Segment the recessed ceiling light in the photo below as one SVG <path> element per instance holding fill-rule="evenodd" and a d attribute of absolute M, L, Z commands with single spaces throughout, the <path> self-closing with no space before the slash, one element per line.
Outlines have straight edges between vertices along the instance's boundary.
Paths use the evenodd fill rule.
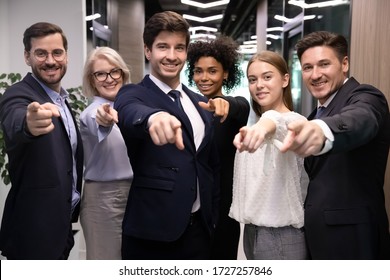
<path fill-rule="evenodd" d="M 181 3 L 200 8 L 207 8 L 214 7 L 222 5 L 225 5 L 229 3 L 230 1 L 231 0 L 226 0 L 214 1 L 207 3 L 201 3 L 196 1 L 186 0 L 181 0 Z"/>
<path fill-rule="evenodd" d="M 206 17 L 203 18 L 190 15 L 186 14 L 183 14 L 183 17 L 186 19 L 201 22 L 206 22 L 221 19 L 223 18 L 223 15 L 217 15 Z"/>
<path fill-rule="evenodd" d="M 350 1 L 348 0 L 336 0 L 319 2 L 311 4 L 308 4 L 301 0 L 291 0 L 287 3 L 293 5 L 298 6 L 304 9 L 317 8 L 325 7 L 342 5 L 345 4 L 349 4 Z"/>
<path fill-rule="evenodd" d="M 198 39 L 209 39 L 213 40 L 216 39 L 216 35 L 208 34 L 198 33 L 200 34 L 194 34 L 189 37 L 193 40 Z"/>
<path fill-rule="evenodd" d="M 87 16 L 85 18 L 86 21 L 94 20 L 101 17 L 102 16 L 98 13 L 95 13 L 95 14 Z"/>
<path fill-rule="evenodd" d="M 218 30 L 219 29 L 210 27 L 202 26 L 197 26 L 195 27 L 190 27 L 189 30 L 191 32 L 204 31 L 213 32 L 217 32 Z"/>

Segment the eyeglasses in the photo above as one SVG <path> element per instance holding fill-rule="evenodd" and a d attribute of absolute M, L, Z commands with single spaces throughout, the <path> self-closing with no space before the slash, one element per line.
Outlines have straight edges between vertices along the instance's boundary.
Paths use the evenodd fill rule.
<path fill-rule="evenodd" d="M 46 50 L 42 50 L 38 49 L 33 52 L 33 54 L 36 59 L 37 60 L 41 62 L 46 61 L 47 58 L 50 53 L 53 58 L 55 61 L 60 62 L 64 60 L 66 56 L 66 51 L 65 51 L 62 49 L 56 49 L 51 52 L 47 52 Z"/>
<path fill-rule="evenodd" d="M 116 80 L 122 77 L 123 72 L 122 69 L 118 68 L 114 68 L 116 69 L 113 69 L 109 72 L 100 72 L 100 71 L 93 73 L 93 74 L 97 81 L 104 82 L 108 78 L 108 74 L 113 80 Z"/>

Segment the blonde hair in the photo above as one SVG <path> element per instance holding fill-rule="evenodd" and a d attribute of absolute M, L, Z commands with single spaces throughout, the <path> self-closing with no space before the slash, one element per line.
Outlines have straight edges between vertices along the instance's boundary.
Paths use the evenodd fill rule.
<path fill-rule="evenodd" d="M 90 52 L 84 66 L 83 77 L 83 83 L 82 87 L 83 95 L 90 98 L 94 97 L 97 93 L 93 73 L 93 65 L 96 60 L 101 59 L 106 59 L 110 63 L 123 70 L 123 84 L 130 83 L 130 71 L 128 67 L 119 53 L 115 50 L 109 47 L 98 47 Z"/>

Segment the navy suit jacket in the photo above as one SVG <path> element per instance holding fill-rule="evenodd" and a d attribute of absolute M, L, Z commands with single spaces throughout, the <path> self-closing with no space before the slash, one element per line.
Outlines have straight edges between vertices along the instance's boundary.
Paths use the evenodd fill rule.
<path fill-rule="evenodd" d="M 324 112 L 321 118 L 329 127 L 333 133 L 335 138 L 332 150 L 324 155 L 309 157 L 305 159 L 305 164 L 310 180 L 305 206 L 305 221 L 306 235 L 311 255 L 315 259 L 373 259 L 390 258 L 389 226 L 385 208 L 383 187 L 386 164 L 389 151 L 390 135 L 390 128 L 389 109 L 385 96 L 377 89 L 368 85 L 359 84 L 354 78 L 350 78 L 341 88 Z M 307 119 L 314 119 L 316 109 Z"/>
<path fill-rule="evenodd" d="M 200 192 L 202 218 L 211 235 L 214 230 L 218 213 L 219 171 L 219 163 L 217 149 L 214 139 L 213 118 L 211 113 L 199 108 L 198 101 L 207 101 L 204 97 L 191 91 L 183 85 L 183 89 L 197 108 L 205 124 L 205 136 L 197 151 L 195 147 L 192 128 L 189 120 L 184 112 L 179 109 L 171 99 L 146 76 L 139 85 L 131 84 L 122 86 L 113 105 L 118 112 L 119 121 L 118 125 L 123 135 L 127 148 L 134 175 L 123 223 L 123 231 L 125 235 L 151 240 L 164 241 L 175 241 L 184 233 L 189 221 L 198 179 Z M 173 144 L 158 146 L 153 143 L 148 132 L 148 120 L 151 115 L 160 111 L 165 111 L 177 117 L 182 125 L 182 131 L 185 150 L 180 150 Z"/>
<path fill-rule="evenodd" d="M 25 132 L 27 105 L 36 100 L 41 104 L 52 101 L 45 91 L 33 77 L 28 73 L 21 82 L 15 84 L 6 90 L 0 102 L 0 116 L 9 162 L 9 173 L 11 181 L 11 187 L 5 203 L 0 235 L 0 247 L 3 255 L 19 259 L 57 259 L 61 257 L 67 244 L 72 221 L 76 221 L 79 213 L 78 206 L 71 217 L 71 205 L 73 170 L 73 161 L 70 141 L 63 122 L 61 118 L 53 117 L 54 130 L 47 134 L 36 137 L 29 135 Z M 78 142 L 76 155 L 77 163 L 77 189 L 81 193 L 83 161 L 83 154 L 81 138 L 77 129 Z"/>

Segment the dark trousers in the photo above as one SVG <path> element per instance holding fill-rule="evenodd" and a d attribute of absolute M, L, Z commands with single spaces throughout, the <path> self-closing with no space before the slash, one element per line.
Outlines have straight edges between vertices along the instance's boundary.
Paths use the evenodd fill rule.
<path fill-rule="evenodd" d="M 213 239 L 212 244 L 211 259 L 216 260 L 237 260 L 238 248 L 239 244 L 240 232 L 240 223 L 226 215 L 221 217 L 217 225 Z"/>
<path fill-rule="evenodd" d="M 127 260 L 185 260 L 196 259 L 201 260 L 210 259 L 210 247 L 211 245 L 210 236 L 205 225 L 203 224 L 200 213 L 192 215 L 190 222 L 182 236 L 178 240 L 171 242 L 166 242 L 151 240 L 147 240 L 126 235 L 122 235 L 122 259 Z"/>
<path fill-rule="evenodd" d="M 60 256 L 59 257 L 53 259 L 62 260 L 67 260 L 72 249 L 74 245 L 74 234 L 72 230 L 72 224 L 70 227 L 69 233 L 67 237 L 67 241 L 64 249 Z M 10 255 L 9 253 L 4 255 L 7 259 L 8 260 L 20 260 L 33 259 L 37 259 L 48 260 L 53 258 L 49 257 L 42 256 L 39 254 L 35 257 L 31 257 L 31 254 L 29 254 L 29 257 L 25 257 L 23 254 L 19 255 L 14 255 L 11 253 Z M 32 242 L 34 242 L 33 239 Z"/>

